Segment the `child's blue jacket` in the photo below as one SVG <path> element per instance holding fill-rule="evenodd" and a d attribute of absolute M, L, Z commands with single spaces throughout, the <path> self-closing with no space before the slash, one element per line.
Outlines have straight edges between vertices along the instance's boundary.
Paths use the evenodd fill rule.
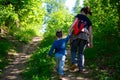
<path fill-rule="evenodd" d="M 70 37 L 70 35 L 66 36 L 68 37 L 58 40 L 55 40 L 53 43 L 51 48 L 48 54 L 50 57 L 55 49 L 55 55 L 56 53 L 66 55 L 67 54 L 66 49 L 66 45 Z"/>

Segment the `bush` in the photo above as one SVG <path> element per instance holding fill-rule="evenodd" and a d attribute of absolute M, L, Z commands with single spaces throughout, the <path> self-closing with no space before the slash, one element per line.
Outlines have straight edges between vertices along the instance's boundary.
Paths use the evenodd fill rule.
<path fill-rule="evenodd" d="M 17 39 L 21 41 L 26 43 L 30 41 L 31 41 L 31 40 L 35 35 L 36 37 L 36 34 L 34 30 L 30 29 L 22 29 L 20 30 L 15 32 L 14 35 Z"/>

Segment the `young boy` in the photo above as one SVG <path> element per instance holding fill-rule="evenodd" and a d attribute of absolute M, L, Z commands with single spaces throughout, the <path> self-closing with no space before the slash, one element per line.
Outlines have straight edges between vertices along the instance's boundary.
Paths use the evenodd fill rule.
<path fill-rule="evenodd" d="M 58 30 L 57 32 L 56 30 L 56 34 L 57 40 L 54 41 L 50 50 L 48 54 L 50 57 L 55 49 L 55 55 L 56 65 L 56 69 L 59 75 L 59 80 L 62 80 L 63 72 L 63 71 L 65 60 L 67 53 L 66 49 L 66 45 L 70 37 L 70 32 L 66 38 L 62 38 L 62 34 L 63 35 L 61 30 Z"/>

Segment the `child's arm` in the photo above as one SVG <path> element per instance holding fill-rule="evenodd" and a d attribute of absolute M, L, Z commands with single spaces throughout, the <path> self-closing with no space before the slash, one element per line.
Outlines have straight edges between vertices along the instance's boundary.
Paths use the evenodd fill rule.
<path fill-rule="evenodd" d="M 73 29 L 73 27 L 75 23 L 78 19 L 79 18 L 76 18 L 70 28 L 69 27 L 68 36 L 66 37 L 66 41 L 67 43 L 69 39 Z"/>
<path fill-rule="evenodd" d="M 65 39 L 66 43 L 67 43 L 70 37 L 69 33 Z"/>
<path fill-rule="evenodd" d="M 69 29 L 68 34 L 68 36 L 66 37 L 66 41 L 67 43 L 69 39 L 73 29 L 73 26 L 78 19 L 77 17 Z"/>
<path fill-rule="evenodd" d="M 52 45 L 52 46 L 48 54 L 50 56 L 51 56 L 55 48 L 55 41 Z"/>

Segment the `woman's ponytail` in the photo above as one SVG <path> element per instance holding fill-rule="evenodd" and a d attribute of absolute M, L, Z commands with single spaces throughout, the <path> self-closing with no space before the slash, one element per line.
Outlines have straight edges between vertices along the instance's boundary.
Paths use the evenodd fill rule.
<path fill-rule="evenodd" d="M 87 14 L 93 15 L 92 14 L 92 13 L 89 7 L 87 5 L 86 10 L 87 10 Z"/>

